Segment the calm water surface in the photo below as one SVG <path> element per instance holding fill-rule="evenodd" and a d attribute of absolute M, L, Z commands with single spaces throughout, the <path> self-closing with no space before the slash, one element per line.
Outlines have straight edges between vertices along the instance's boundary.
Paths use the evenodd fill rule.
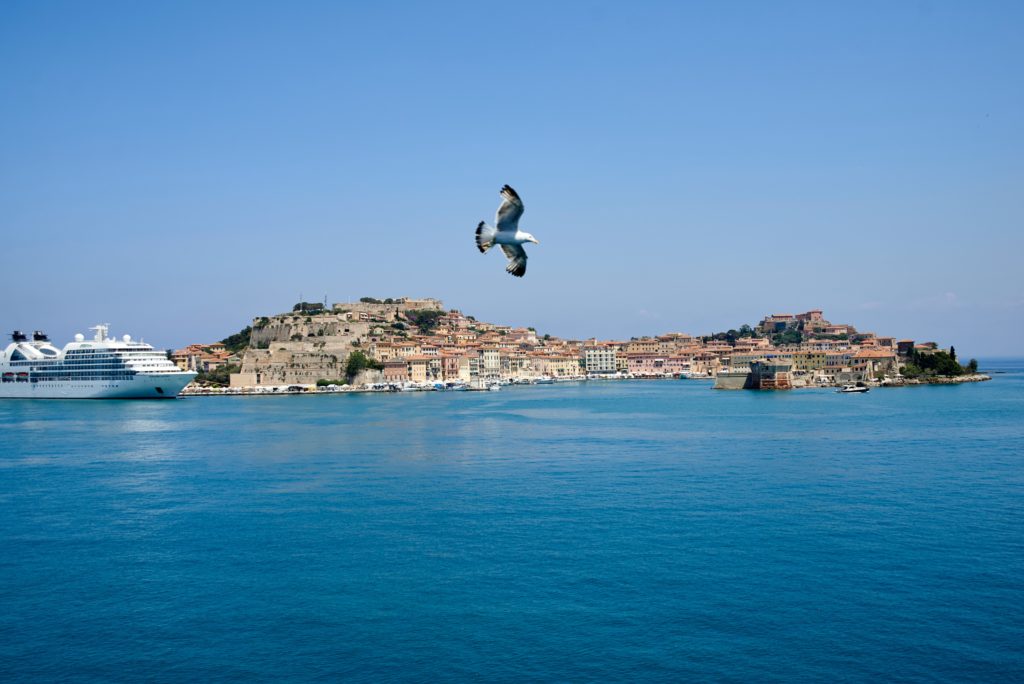
<path fill-rule="evenodd" d="M 510 388 L 498 393 L 426 393 L 310 397 L 194 398 L 170 402 L 0 401 L 0 680 L 433 680 L 1007 681 L 1024 679 L 1024 361 L 983 364 L 1005 372 L 980 385 L 877 390 L 861 396 L 813 390 L 784 393 L 716 392 L 700 381 L 614 382 Z"/>

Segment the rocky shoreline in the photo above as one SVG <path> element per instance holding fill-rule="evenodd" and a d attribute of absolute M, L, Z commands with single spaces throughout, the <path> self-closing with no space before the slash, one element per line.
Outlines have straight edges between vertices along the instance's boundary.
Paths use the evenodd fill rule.
<path fill-rule="evenodd" d="M 886 385 L 887 386 L 914 385 L 944 385 L 965 383 L 972 382 L 982 382 L 991 380 L 991 376 L 983 373 L 974 373 L 965 375 L 948 377 L 940 376 L 925 378 L 905 379 L 902 383 L 898 384 Z"/>

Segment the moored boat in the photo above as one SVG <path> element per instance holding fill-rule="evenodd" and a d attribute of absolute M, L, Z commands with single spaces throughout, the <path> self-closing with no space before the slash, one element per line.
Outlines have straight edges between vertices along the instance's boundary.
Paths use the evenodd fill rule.
<path fill-rule="evenodd" d="M 128 334 L 117 340 L 108 336 L 108 325 L 93 326 L 96 335 L 88 342 L 81 333 L 61 349 L 56 348 L 44 333 L 36 331 L 31 338 L 19 331 L 13 332 L 12 341 L 0 355 L 0 398 L 75 399 L 94 399 L 175 398 L 195 376 L 195 372 L 182 370 L 169 360 L 166 354 L 141 341 L 133 341 Z"/>

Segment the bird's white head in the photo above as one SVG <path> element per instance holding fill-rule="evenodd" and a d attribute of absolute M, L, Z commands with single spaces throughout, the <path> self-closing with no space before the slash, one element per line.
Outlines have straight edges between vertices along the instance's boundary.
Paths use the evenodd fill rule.
<path fill-rule="evenodd" d="M 525 241 L 530 242 L 537 244 L 539 244 L 539 242 L 532 234 L 526 233 L 525 236 Z"/>

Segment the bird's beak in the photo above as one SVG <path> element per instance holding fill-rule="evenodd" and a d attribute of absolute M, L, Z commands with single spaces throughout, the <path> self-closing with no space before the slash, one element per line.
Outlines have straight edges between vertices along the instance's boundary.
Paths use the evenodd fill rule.
<path fill-rule="evenodd" d="M 539 246 L 539 240 L 538 240 L 534 238 L 533 241 L 534 244 L 538 244 Z"/>

